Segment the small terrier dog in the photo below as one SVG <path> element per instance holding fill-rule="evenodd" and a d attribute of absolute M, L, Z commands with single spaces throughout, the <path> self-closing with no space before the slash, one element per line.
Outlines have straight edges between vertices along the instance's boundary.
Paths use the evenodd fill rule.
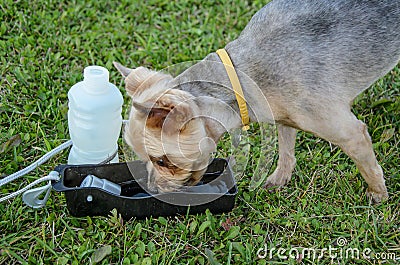
<path fill-rule="evenodd" d="M 265 187 L 282 186 L 289 181 L 296 162 L 294 152 L 296 129 L 310 132 L 340 147 L 355 163 L 368 185 L 367 195 L 376 203 L 388 197 L 382 170 L 376 159 L 366 125 L 355 117 L 351 111 L 351 105 L 354 98 L 395 66 L 400 58 L 400 2 L 391 0 L 273 0 L 256 13 L 238 38 L 225 46 L 238 74 L 247 104 L 251 123 L 276 121 L 278 131 L 279 157 L 276 170 L 266 180 Z M 125 79 L 127 93 L 131 96 L 133 102 L 128 124 L 124 134 L 125 139 L 142 160 L 146 161 L 149 174 L 148 187 L 152 192 L 167 192 L 176 190 L 185 185 L 195 185 L 201 178 L 221 135 L 228 130 L 242 126 L 237 102 L 224 66 L 216 53 L 211 53 L 204 59 L 174 78 L 169 74 L 153 71 L 143 67 L 132 69 L 113 63 Z"/>

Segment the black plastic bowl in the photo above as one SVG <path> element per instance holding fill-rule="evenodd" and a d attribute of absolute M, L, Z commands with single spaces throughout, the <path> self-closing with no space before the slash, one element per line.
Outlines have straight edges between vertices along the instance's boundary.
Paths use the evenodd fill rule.
<path fill-rule="evenodd" d="M 140 219 L 148 217 L 166 216 L 202 213 L 208 208 L 213 214 L 231 211 L 234 206 L 237 187 L 229 163 L 224 159 L 214 159 L 203 176 L 201 186 L 197 186 L 192 190 L 188 188 L 181 191 L 151 195 L 146 192 L 139 183 L 146 183 L 147 173 L 145 163 L 138 161 L 134 161 L 126 163 L 118 163 L 103 165 L 60 165 L 54 169 L 62 176 L 60 181 L 53 183 L 53 189 L 59 192 L 64 192 L 69 212 L 75 217 L 90 216 L 108 216 L 114 207 L 122 217 L 127 220 L 135 217 Z M 79 187 L 87 175 L 94 175 L 99 178 L 108 180 L 121 186 L 121 195 L 116 195 L 100 188 L 86 187 Z M 215 189 L 216 185 L 221 186 L 221 182 L 226 189 Z"/>

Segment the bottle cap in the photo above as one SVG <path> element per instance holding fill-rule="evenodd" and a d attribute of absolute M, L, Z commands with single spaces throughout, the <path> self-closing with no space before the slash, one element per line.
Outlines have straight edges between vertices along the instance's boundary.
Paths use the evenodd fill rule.
<path fill-rule="evenodd" d="M 99 66 L 89 66 L 84 69 L 84 81 L 83 79 L 85 89 L 90 93 L 92 93 L 97 94 L 106 92 L 109 86 L 109 73 L 107 69 L 103 67 Z"/>

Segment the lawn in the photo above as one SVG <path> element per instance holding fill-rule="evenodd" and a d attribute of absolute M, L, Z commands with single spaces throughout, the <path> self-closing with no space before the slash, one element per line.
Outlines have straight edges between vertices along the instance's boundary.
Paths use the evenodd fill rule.
<path fill-rule="evenodd" d="M 208 211 L 203 214 L 170 217 L 149 218 L 145 220 L 122 220 L 116 212 L 111 212 L 109 217 L 73 218 L 67 210 L 65 196 L 53 192 L 45 209 L 34 210 L 24 205 L 20 196 L 0 205 L 0 264 L 271 264 L 398 264 L 400 257 L 400 178 L 399 170 L 400 64 L 395 69 L 358 97 L 353 108 L 356 115 L 368 125 L 378 159 L 385 173 L 390 199 L 379 205 L 371 205 L 365 195 L 366 184 L 352 161 L 336 147 L 307 133 L 298 132 L 296 148 L 297 165 L 291 181 L 287 187 L 271 193 L 261 188 L 252 189 L 251 181 L 257 159 L 264 156 L 276 159 L 276 153 L 265 154 L 257 125 L 250 130 L 247 145 L 250 149 L 244 176 L 237 176 L 239 191 L 233 211 L 225 214 L 213 214 Z M 110 81 L 123 90 L 122 78 L 112 65 L 114 60 L 133 67 L 142 65 L 154 69 L 160 69 L 183 62 L 201 59 L 237 37 L 251 17 L 266 2 L 256 1 L 205 1 L 193 0 L 171 1 L 158 0 L 144 1 L 21 1 L 1 0 L 0 6 L 0 176 L 9 175 L 29 165 L 50 150 L 69 139 L 67 123 L 67 94 L 70 87 L 82 79 L 83 68 L 94 64 L 106 67 L 110 72 Z M 68 152 L 64 151 L 24 178 L 0 188 L 0 197 L 24 186 L 49 172 L 57 165 L 66 163 Z M 229 137 L 219 144 L 219 156 L 229 153 Z M 125 96 L 124 113 L 129 109 L 129 99 Z M 314 250 L 317 256 L 309 255 Z"/>

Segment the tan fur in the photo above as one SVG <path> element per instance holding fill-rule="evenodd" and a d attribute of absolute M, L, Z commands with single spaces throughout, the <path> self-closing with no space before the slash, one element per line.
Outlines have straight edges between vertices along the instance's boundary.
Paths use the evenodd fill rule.
<path fill-rule="evenodd" d="M 145 91 L 152 85 L 164 79 L 171 79 L 172 77 L 168 75 L 156 72 L 143 67 L 139 67 L 136 69 L 132 70 L 131 74 L 128 75 L 125 80 L 126 84 L 126 90 L 129 95 L 135 97 L 133 96 L 139 95 Z"/>
<path fill-rule="evenodd" d="M 147 161 L 147 167 L 150 174 L 148 187 L 150 191 L 166 192 L 174 190 L 184 185 L 194 185 L 199 181 L 207 166 L 210 152 L 214 151 L 215 145 L 200 146 L 198 143 L 207 136 L 202 119 L 197 117 L 200 111 L 193 106 L 190 94 L 174 89 L 166 89 L 163 85 L 170 77 L 164 74 L 151 71 L 144 68 L 139 68 L 131 71 L 125 80 L 127 93 L 135 100 L 130 115 L 129 122 L 124 132 L 124 137 L 133 150 L 143 161 Z M 157 165 L 157 161 L 162 157 L 167 166 L 162 167 Z"/>

